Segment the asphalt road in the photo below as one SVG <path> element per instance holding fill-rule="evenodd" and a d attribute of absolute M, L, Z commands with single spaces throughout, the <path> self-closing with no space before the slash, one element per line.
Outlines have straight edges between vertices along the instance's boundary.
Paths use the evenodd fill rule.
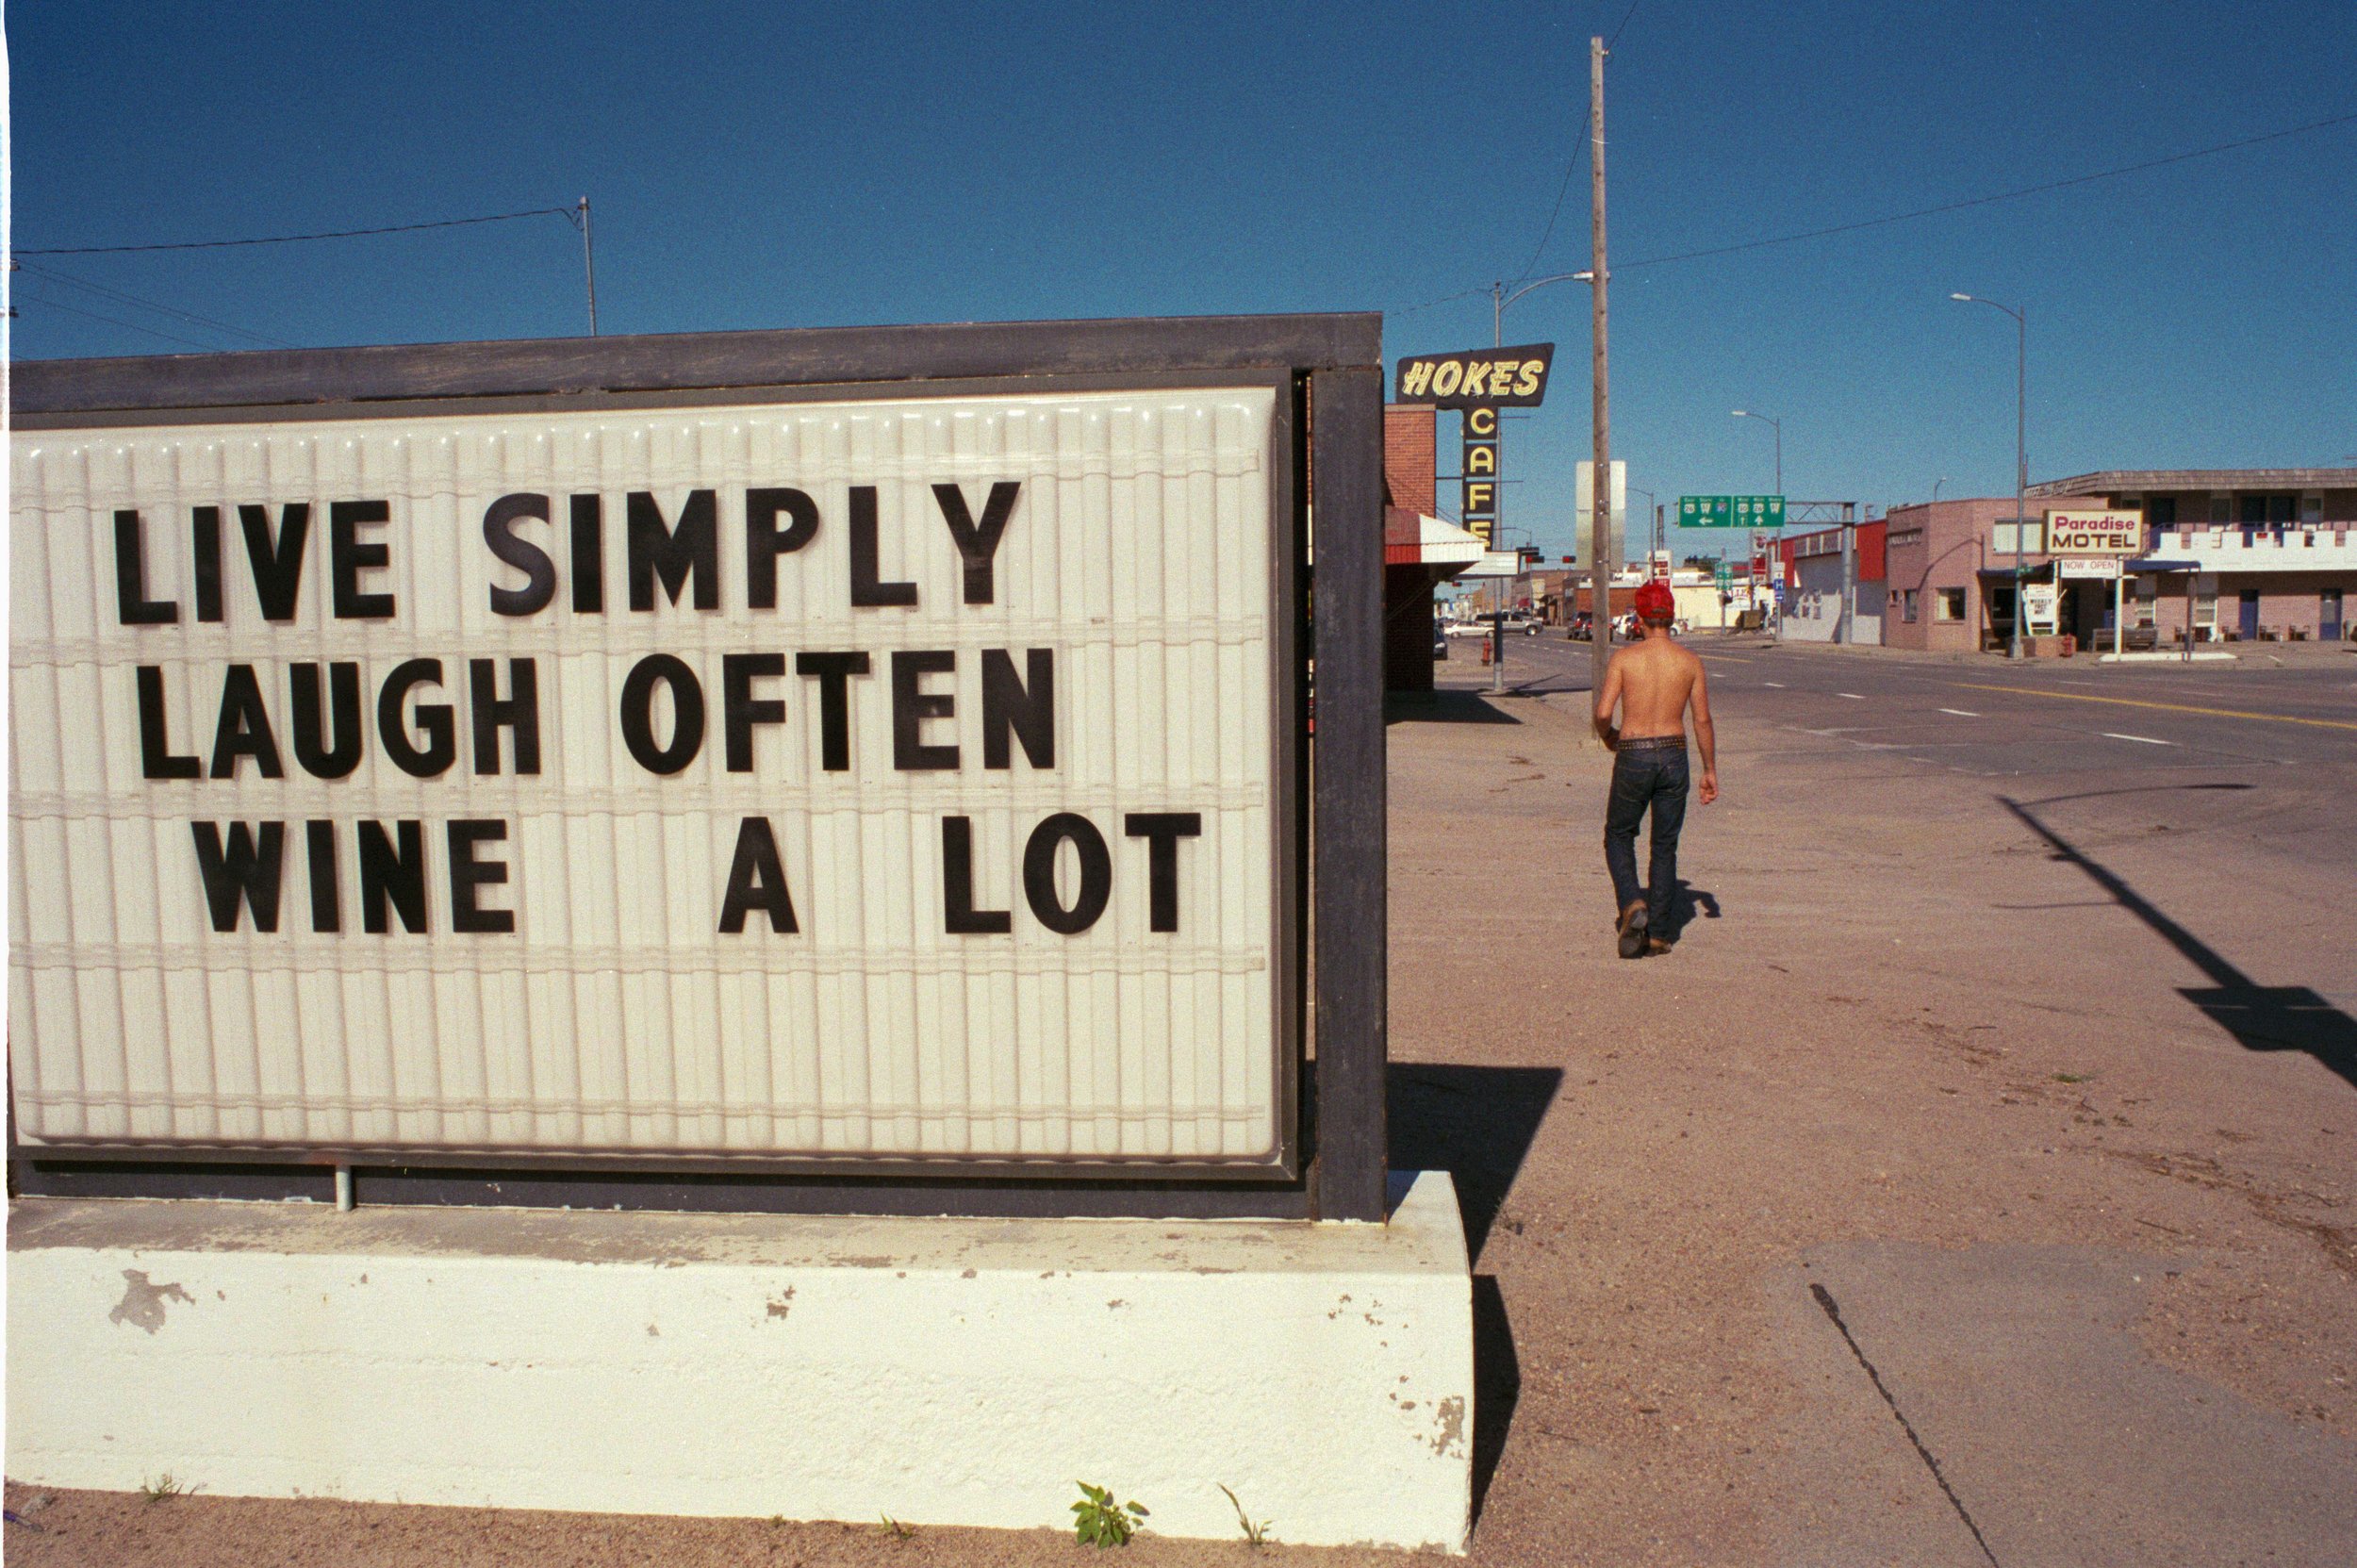
<path fill-rule="evenodd" d="M 1935 768 L 1987 778 L 2070 771 L 2281 767 L 2357 761 L 2357 657 L 2303 651 L 2280 665 L 2257 652 L 2233 665 L 2103 665 L 2086 659 L 2014 667 L 1993 659 L 1954 662 L 1743 638 L 1689 638 L 1706 663 L 1716 704 L 1750 724 L 1823 739 Z M 1560 697 L 1590 689 L 1590 645 L 1544 635 L 1508 638 L 1505 672 L 1508 692 Z M 1486 687 L 1492 671 L 1479 665 L 1479 644 L 1467 640 L 1440 668 L 1443 685 Z"/>

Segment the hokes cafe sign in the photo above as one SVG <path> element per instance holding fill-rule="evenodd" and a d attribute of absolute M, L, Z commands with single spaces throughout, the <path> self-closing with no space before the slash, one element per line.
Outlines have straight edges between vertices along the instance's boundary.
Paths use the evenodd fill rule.
<path fill-rule="evenodd" d="M 1467 409 L 1480 407 L 1534 407 L 1541 404 L 1554 349 L 1552 342 L 1400 358 L 1395 369 L 1395 397 L 1398 402 L 1429 404 L 1442 409 Z"/>

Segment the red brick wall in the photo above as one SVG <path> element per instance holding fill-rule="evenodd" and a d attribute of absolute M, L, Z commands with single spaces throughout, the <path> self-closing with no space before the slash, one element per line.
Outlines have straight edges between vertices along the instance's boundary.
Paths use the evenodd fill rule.
<path fill-rule="evenodd" d="M 1436 410 L 1429 404 L 1386 404 L 1384 411 L 1384 471 L 1389 503 L 1423 515 L 1436 515 Z"/>

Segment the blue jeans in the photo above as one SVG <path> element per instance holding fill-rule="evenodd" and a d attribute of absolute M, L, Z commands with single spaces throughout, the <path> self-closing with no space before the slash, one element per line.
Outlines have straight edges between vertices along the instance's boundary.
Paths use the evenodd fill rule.
<path fill-rule="evenodd" d="M 1616 754 L 1605 830 L 1606 861 L 1614 885 L 1616 915 L 1644 895 L 1648 904 L 1649 929 L 1655 936 L 1667 939 L 1677 885 L 1676 850 L 1686 809 L 1689 787 L 1688 755 L 1682 741 L 1657 746 L 1624 741 Z M 1647 888 L 1640 892 L 1636 870 L 1635 847 L 1637 832 L 1649 808 L 1652 818 Z"/>

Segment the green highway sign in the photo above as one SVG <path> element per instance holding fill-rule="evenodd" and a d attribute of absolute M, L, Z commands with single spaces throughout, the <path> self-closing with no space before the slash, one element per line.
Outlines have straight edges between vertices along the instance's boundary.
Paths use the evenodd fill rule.
<path fill-rule="evenodd" d="M 1729 590 L 1732 585 L 1732 573 L 1730 564 L 1724 560 L 1720 560 L 1714 565 L 1713 572 L 1715 585 L 1719 591 L 1725 592 Z"/>
<path fill-rule="evenodd" d="M 1780 495 L 1735 495 L 1681 496 L 1675 524 L 1684 528 L 1781 529 L 1785 520 L 1785 498 Z"/>

